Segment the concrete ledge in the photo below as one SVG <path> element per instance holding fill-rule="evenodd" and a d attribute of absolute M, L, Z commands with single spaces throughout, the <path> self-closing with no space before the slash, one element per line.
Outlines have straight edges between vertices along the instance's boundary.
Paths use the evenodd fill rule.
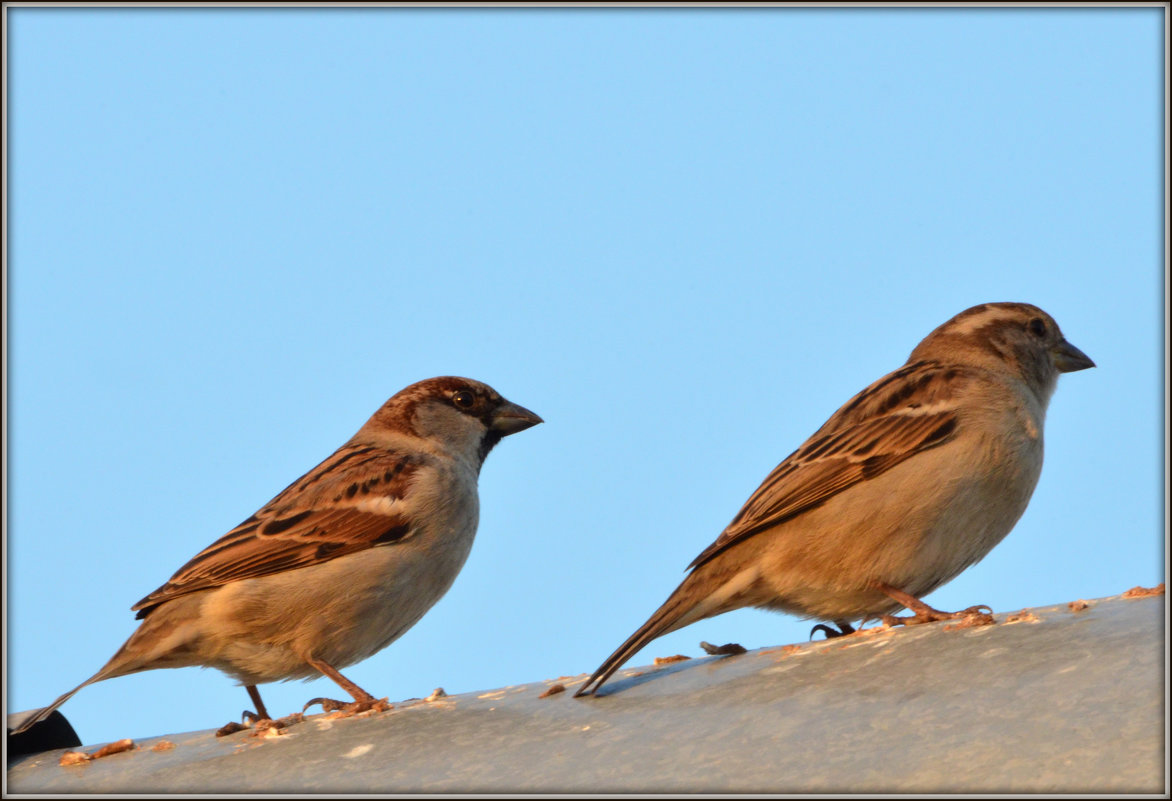
<path fill-rule="evenodd" d="M 1100 599 L 1077 611 L 1067 604 L 996 615 L 996 625 L 960 630 L 945 622 L 908 629 L 870 630 L 849 637 L 620 671 L 596 698 L 571 698 L 584 676 L 559 680 L 569 691 L 539 698 L 555 680 L 398 705 L 392 711 L 354 718 L 309 717 L 280 736 L 260 738 L 244 732 L 218 739 L 211 730 L 140 741 L 135 749 L 68 768 L 59 765 L 62 750 L 15 758 L 7 769 L 8 793 L 466 792 L 679 793 L 937 792 L 1166 793 L 1164 596 Z M 164 738 L 174 747 L 154 751 Z"/>

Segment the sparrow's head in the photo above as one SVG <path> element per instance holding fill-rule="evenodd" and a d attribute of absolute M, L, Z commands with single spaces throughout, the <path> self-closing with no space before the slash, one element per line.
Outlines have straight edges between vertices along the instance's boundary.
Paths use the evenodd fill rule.
<path fill-rule="evenodd" d="M 982 304 L 965 310 L 937 328 L 916 347 L 908 361 L 937 360 L 1011 372 L 1025 380 L 1044 399 L 1048 399 L 1054 388 L 1059 374 L 1095 367 L 1095 363 L 1080 350 L 1065 339 L 1057 323 L 1045 312 L 1032 304 L 1007 302 Z"/>
<path fill-rule="evenodd" d="M 482 462 L 489 452 L 503 437 L 527 429 L 544 421 L 538 415 L 505 399 L 488 385 L 469 378 L 446 376 L 424 380 L 408 386 L 389 399 L 363 427 L 364 431 L 371 428 L 388 430 L 427 440 L 437 446 L 457 454 L 476 458 Z"/>

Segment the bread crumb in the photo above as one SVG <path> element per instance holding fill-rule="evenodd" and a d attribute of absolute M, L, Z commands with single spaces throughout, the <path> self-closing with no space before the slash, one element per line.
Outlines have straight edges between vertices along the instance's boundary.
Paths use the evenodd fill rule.
<path fill-rule="evenodd" d="M 69 766 L 83 764 L 87 764 L 92 758 L 90 755 L 83 752 L 73 751 L 67 751 L 61 755 L 59 762 L 59 766 Z"/>
<path fill-rule="evenodd" d="M 127 738 L 114 742 L 110 743 L 100 749 L 92 755 L 92 759 L 99 759 L 114 754 L 135 749 L 135 744 L 132 739 Z"/>
<path fill-rule="evenodd" d="M 1165 584 L 1161 583 L 1153 588 L 1145 588 L 1141 586 L 1134 587 L 1122 594 L 1122 597 L 1127 598 L 1149 597 L 1164 594 L 1165 588 Z"/>
<path fill-rule="evenodd" d="M 691 658 L 680 654 L 666 657 L 655 657 L 652 663 L 657 666 L 688 660 Z"/>
<path fill-rule="evenodd" d="M 1020 623 L 1033 623 L 1040 622 L 1040 618 L 1028 610 L 1022 610 L 1008 615 L 1004 621 L 1005 624 Z"/>
<path fill-rule="evenodd" d="M 90 761 L 126 751 L 132 750 L 136 747 L 132 739 L 126 738 L 106 745 L 91 754 L 77 751 L 68 751 L 62 754 L 59 761 L 59 765 L 66 766 L 88 763 Z"/>
<path fill-rule="evenodd" d="M 546 698 L 563 692 L 567 689 L 563 684 L 557 683 L 550 686 L 537 697 L 542 698 Z"/>

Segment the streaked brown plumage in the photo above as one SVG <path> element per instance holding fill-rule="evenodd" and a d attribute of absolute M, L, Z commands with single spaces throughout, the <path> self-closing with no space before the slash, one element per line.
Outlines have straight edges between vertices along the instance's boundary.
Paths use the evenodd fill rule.
<path fill-rule="evenodd" d="M 1093 362 L 1065 340 L 1051 317 L 1033 305 L 995 302 L 972 307 L 937 328 L 917 346 L 904 366 L 862 390 L 770 473 L 719 537 L 691 563 L 689 575 L 654 614 L 603 663 L 575 694 L 595 692 L 620 666 L 651 640 L 697 621 L 749 605 L 835 622 L 847 632 L 851 621 L 888 614 L 905 605 L 917 612 L 913 623 L 945 616 L 918 600 L 985 556 L 1012 528 L 1025 509 L 1041 472 L 1044 413 L 1060 373 L 1093 367 Z"/>
<path fill-rule="evenodd" d="M 268 717 L 255 686 L 260 683 L 327 675 L 355 697 L 355 708 L 370 705 L 375 699 L 337 672 L 383 649 L 413 625 L 450 587 L 469 553 L 478 523 L 477 477 L 486 455 L 501 438 L 543 422 L 537 415 L 506 400 L 485 384 L 465 378 L 439 377 L 412 384 L 388 400 L 347 443 L 178 570 L 169 581 L 133 606 L 143 623 L 103 668 L 88 680 L 25 720 L 13 733 L 28 730 L 89 683 L 151 669 L 200 665 L 218 668 L 245 685 L 261 719 Z"/>

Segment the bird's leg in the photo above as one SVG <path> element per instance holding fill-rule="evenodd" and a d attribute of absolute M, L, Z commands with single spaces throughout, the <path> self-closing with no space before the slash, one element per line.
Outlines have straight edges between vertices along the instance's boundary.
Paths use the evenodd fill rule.
<path fill-rule="evenodd" d="M 831 639 L 852 634 L 857 630 L 847 621 L 843 620 L 835 620 L 834 625 L 838 627 L 837 629 L 826 624 L 817 624 L 811 629 L 810 638 L 812 640 L 815 633 L 822 631 L 827 639 Z"/>
<path fill-rule="evenodd" d="M 324 712 L 339 710 L 352 714 L 372 709 L 384 710 L 390 708 L 386 698 L 382 699 L 377 699 L 352 682 L 327 663 L 319 659 L 307 658 L 308 663 L 324 675 L 332 679 L 355 698 L 354 703 L 347 703 L 321 697 L 315 698 L 306 703 L 303 708 L 303 712 L 314 704 L 320 704 Z"/>
<path fill-rule="evenodd" d="M 936 609 L 907 593 L 878 581 L 873 586 L 914 613 L 912 617 L 898 617 L 891 615 L 882 615 L 881 619 L 884 624 L 889 626 L 904 625 L 908 626 L 953 619 L 976 617 L 981 624 L 993 622 L 991 608 L 985 605 L 978 605 L 956 612 L 945 612 Z"/>
<path fill-rule="evenodd" d="M 247 711 L 243 712 L 243 718 L 248 719 L 250 723 L 256 724 L 261 721 L 271 720 L 272 719 L 267 710 L 255 685 L 246 685 L 245 688 L 255 708 L 255 712 Z"/>
<path fill-rule="evenodd" d="M 265 706 L 255 685 L 246 685 L 245 688 L 248 693 L 256 711 L 245 710 L 242 714 L 242 721 L 246 721 L 255 728 L 259 724 L 272 724 L 273 722 Z M 220 728 L 216 733 L 217 738 L 250 728 L 248 726 L 233 721 Z"/>

